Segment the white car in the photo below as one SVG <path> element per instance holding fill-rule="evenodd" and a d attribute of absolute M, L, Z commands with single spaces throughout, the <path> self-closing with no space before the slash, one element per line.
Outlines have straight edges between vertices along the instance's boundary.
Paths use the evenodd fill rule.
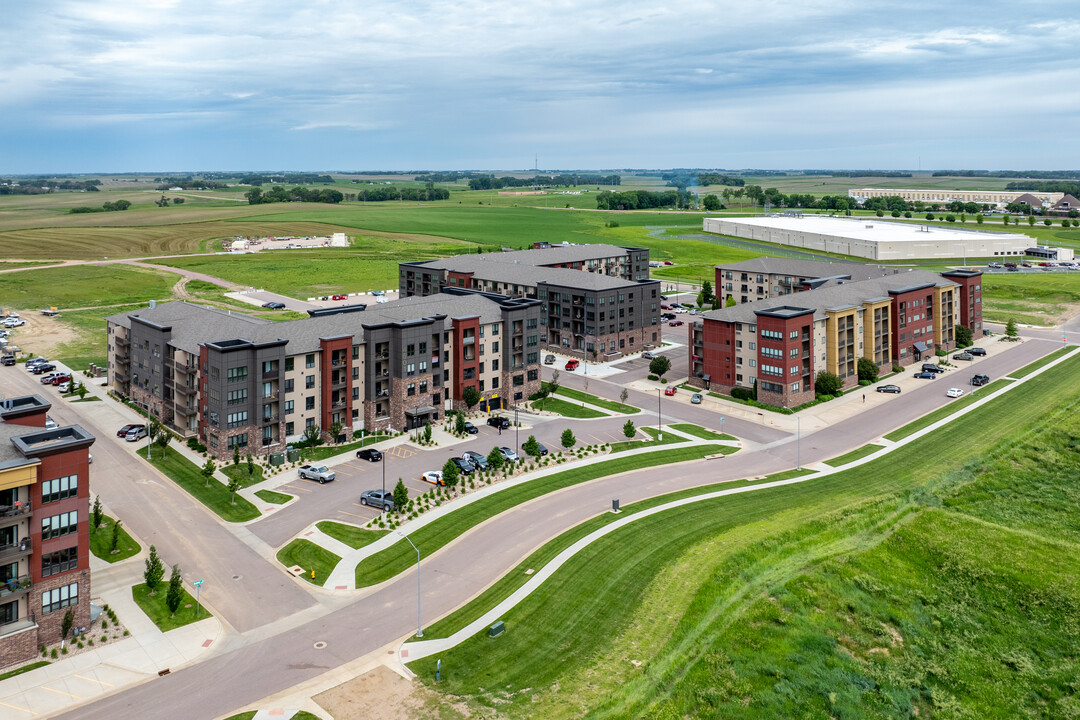
<path fill-rule="evenodd" d="M 948 398 L 958 398 L 964 396 L 964 391 L 959 388 L 949 388 L 946 393 Z"/>
<path fill-rule="evenodd" d="M 6 328 L 12 328 L 19 327 L 25 324 L 26 321 L 20 318 L 9 318 L 3 321 L 3 326 Z"/>
<path fill-rule="evenodd" d="M 60 393 L 65 394 L 69 393 L 71 390 L 71 381 L 66 381 L 59 384 L 58 389 Z"/>
<path fill-rule="evenodd" d="M 441 471 L 427 471 L 422 474 L 420 478 L 421 480 L 438 486 L 445 485 L 443 479 L 443 475 Z"/>

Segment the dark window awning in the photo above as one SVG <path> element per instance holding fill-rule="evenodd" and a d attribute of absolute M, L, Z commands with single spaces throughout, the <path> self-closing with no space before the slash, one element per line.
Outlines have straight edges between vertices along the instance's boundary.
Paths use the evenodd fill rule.
<path fill-rule="evenodd" d="M 420 416 L 429 414 L 435 411 L 434 406 L 422 406 L 414 408 L 406 409 L 405 414 L 409 416 Z"/>
<path fill-rule="evenodd" d="M 923 342 L 919 341 L 919 342 L 914 343 L 914 349 L 919 352 L 924 352 L 928 351 L 927 345 Z"/>
<path fill-rule="evenodd" d="M 711 382 L 711 375 L 707 374 L 705 375 L 704 375 L 702 379 L 706 382 Z"/>

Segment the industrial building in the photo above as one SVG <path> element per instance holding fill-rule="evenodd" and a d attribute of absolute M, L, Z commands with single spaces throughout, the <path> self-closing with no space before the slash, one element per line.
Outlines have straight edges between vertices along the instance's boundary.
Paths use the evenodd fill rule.
<path fill-rule="evenodd" d="M 966 203 L 971 202 L 983 205 L 1003 206 L 1019 201 L 1026 195 L 1032 195 L 1041 206 L 1050 206 L 1063 198 L 1064 194 L 1060 192 L 975 190 L 959 190 L 939 188 L 905 189 L 881 188 L 861 188 L 848 190 L 848 196 L 861 202 L 869 198 L 886 197 L 899 197 L 910 202 L 921 202 L 929 204 L 946 204 L 956 201 Z"/>
<path fill-rule="evenodd" d="M 703 222 L 704 231 L 809 250 L 860 257 L 877 261 L 1023 256 L 1026 248 L 1034 244 L 1032 238 L 1019 233 L 959 229 L 935 224 L 923 225 L 870 218 L 841 218 L 817 216 L 765 216 L 737 218 L 706 218 Z"/>

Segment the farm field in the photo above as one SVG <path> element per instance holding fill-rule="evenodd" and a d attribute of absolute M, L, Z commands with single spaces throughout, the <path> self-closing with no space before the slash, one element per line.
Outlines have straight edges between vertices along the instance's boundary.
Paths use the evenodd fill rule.
<path fill-rule="evenodd" d="M 1059 391 L 1080 381 L 1080 361 L 1073 359 L 1029 381 L 1020 393 L 1010 393 L 878 461 L 807 483 L 694 504 L 641 520 L 587 548 L 505 618 L 508 632 L 494 641 L 481 634 L 442 654 L 443 682 L 434 685 L 434 657 L 410 666 L 428 686 L 506 717 L 1018 717 L 1039 705 L 1041 717 L 1066 717 L 1073 712 L 1078 671 L 1073 658 L 1080 635 L 1080 582 L 1070 569 L 1080 562 L 1080 531 L 1075 520 L 1080 501 L 1072 480 L 1080 470 L 1075 448 L 1080 429 L 1077 395 Z"/>

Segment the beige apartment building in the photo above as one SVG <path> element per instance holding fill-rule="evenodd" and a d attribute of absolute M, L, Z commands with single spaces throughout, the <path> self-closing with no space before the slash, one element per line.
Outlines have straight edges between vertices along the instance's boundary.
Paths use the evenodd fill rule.
<path fill-rule="evenodd" d="M 955 201 L 1004 206 L 1017 200 L 1025 195 L 1032 195 L 1040 199 L 1044 206 L 1050 206 L 1062 199 L 1065 194 L 1058 192 L 967 190 L 958 190 L 937 188 L 911 189 L 871 188 L 849 189 L 848 196 L 861 201 L 871 198 L 898 196 L 910 202 L 938 203 L 943 204 Z"/>

